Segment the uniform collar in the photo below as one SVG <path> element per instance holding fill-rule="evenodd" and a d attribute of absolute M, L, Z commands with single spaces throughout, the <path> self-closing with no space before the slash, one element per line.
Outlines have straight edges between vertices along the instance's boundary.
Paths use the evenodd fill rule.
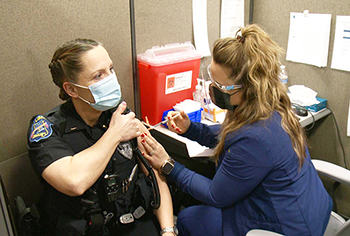
<path fill-rule="evenodd" d="M 63 132 L 67 133 L 79 130 L 83 130 L 84 129 L 89 130 L 92 128 L 91 127 L 87 125 L 76 111 L 72 102 L 70 98 L 66 103 L 62 104 L 62 108 L 66 115 L 67 119 L 65 129 L 65 131 Z M 110 119 L 110 112 L 108 111 L 104 111 L 100 116 L 98 121 L 96 125 L 93 127 L 100 126 L 106 129 L 108 128 L 108 124 Z"/>

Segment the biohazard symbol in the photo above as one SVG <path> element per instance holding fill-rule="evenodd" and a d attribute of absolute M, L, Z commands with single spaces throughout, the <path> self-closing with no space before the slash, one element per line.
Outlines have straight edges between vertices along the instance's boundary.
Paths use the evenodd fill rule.
<path fill-rule="evenodd" d="M 175 77 L 170 77 L 169 79 L 168 77 L 167 85 L 167 89 L 173 88 L 175 85 Z"/>

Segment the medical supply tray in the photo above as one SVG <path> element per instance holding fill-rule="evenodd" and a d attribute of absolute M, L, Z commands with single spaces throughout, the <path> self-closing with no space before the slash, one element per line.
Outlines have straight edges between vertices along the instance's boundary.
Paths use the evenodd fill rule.
<path fill-rule="evenodd" d="M 200 122 L 201 120 L 201 115 L 203 108 L 201 108 L 198 110 L 187 114 L 190 120 L 194 122 Z M 167 118 L 167 116 L 168 112 L 173 111 L 174 111 L 174 109 L 170 109 L 165 111 L 164 110 L 162 117 L 162 121 L 166 120 Z M 164 126 L 167 127 L 166 123 L 165 122 Z"/>

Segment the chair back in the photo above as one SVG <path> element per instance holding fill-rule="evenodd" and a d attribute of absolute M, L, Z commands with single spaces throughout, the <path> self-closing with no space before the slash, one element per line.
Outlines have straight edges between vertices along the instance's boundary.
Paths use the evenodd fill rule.
<path fill-rule="evenodd" d="M 0 175 L 2 180 L 3 186 L 4 194 L 7 200 L 7 205 L 11 220 L 14 225 L 17 225 L 18 217 L 19 216 L 15 201 L 16 196 L 21 196 L 24 201 L 26 206 L 29 207 L 34 203 L 38 202 L 39 199 L 42 192 L 42 186 L 33 169 L 31 164 L 27 153 L 23 154 L 0 163 Z"/>
<path fill-rule="evenodd" d="M 348 220 L 337 232 L 335 236 L 349 236 L 350 234 L 350 220 Z"/>
<path fill-rule="evenodd" d="M 336 213 L 332 211 L 331 214 L 326 230 L 324 234 L 324 236 L 335 236 L 338 230 L 345 224 L 345 220 L 340 216 Z"/>

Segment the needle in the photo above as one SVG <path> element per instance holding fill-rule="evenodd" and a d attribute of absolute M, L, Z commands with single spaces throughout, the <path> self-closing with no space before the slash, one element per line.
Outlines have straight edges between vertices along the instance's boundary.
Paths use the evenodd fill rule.
<path fill-rule="evenodd" d="M 179 113 L 169 119 L 165 119 L 165 120 L 153 126 L 150 126 L 150 128 L 148 128 L 148 130 L 153 129 L 156 127 L 166 123 L 170 120 L 175 118 L 179 116 L 181 114 Z"/>

